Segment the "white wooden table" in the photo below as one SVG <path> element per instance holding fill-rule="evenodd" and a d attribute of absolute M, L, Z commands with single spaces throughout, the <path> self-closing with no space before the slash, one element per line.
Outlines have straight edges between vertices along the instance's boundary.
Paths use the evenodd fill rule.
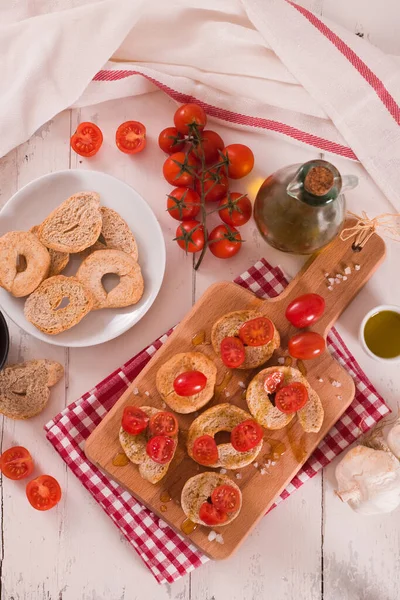
<path fill-rule="evenodd" d="M 19 443 L 30 449 L 42 471 L 58 477 L 65 496 L 57 509 L 43 514 L 30 509 L 25 497 L 24 485 L 1 479 L 1 577 L 0 598 L 7 600 L 207 600 L 295 600 L 396 600 L 400 595 L 400 536 L 399 513 L 381 517 L 360 518 L 333 495 L 335 462 L 267 516 L 234 557 L 224 562 L 212 562 L 170 586 L 159 586 L 106 515 L 67 468 L 45 438 L 42 426 L 55 414 L 183 317 L 193 303 L 213 281 L 233 278 L 262 256 L 294 275 L 302 261 L 273 250 L 263 242 L 252 223 L 242 230 L 247 242 L 237 257 L 229 261 L 220 261 L 209 255 L 196 275 L 191 262 L 173 241 L 176 224 L 165 212 L 165 195 L 169 188 L 160 175 L 164 154 L 156 148 L 157 133 L 171 122 L 175 105 L 159 91 L 146 97 L 115 101 L 78 111 L 66 111 L 47 124 L 29 140 L 0 161 L 0 205 L 25 184 L 43 174 L 67 168 L 92 168 L 115 175 L 135 187 L 149 202 L 162 225 L 167 247 L 167 269 L 163 287 L 151 311 L 133 330 L 103 346 L 86 349 L 61 349 L 35 340 L 9 322 L 11 334 L 11 363 L 34 357 L 52 357 L 66 366 L 65 383 L 58 386 L 46 410 L 32 421 L 16 422 L 4 418 L 1 429 L 1 445 L 3 449 Z M 399 248 L 388 243 L 388 259 L 339 320 L 339 330 L 355 356 L 382 395 L 395 409 L 400 393 L 399 367 L 378 365 L 363 353 L 356 338 L 361 317 L 373 306 L 382 302 L 400 304 L 400 284 L 398 276 Z M 400 54 L 398 0 L 386 0 L 385 4 L 353 0 L 351 8 L 346 0 L 308 0 L 301 3 L 338 21 L 365 36 L 388 52 Z M 236 141 L 250 144 L 256 156 L 256 169 L 245 185 L 252 199 L 263 177 L 285 164 L 313 159 L 315 152 L 294 146 L 267 133 L 248 133 L 216 127 L 228 143 Z M 371 214 L 394 210 L 359 165 L 334 159 L 340 170 L 360 176 L 360 186 L 348 195 L 349 206 L 353 211 L 366 210 Z M 98 157 L 85 161 L 69 151 L 69 138 L 79 120 L 95 121 L 102 127 L 105 143 Z M 147 124 L 149 139 L 147 151 L 133 158 L 121 154 L 114 145 L 115 128 L 124 120 L 137 119 Z"/>

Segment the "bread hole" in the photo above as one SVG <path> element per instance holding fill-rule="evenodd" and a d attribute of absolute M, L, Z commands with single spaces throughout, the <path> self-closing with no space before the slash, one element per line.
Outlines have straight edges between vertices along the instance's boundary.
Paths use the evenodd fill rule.
<path fill-rule="evenodd" d="M 275 408 L 276 405 L 275 401 L 276 393 L 276 392 L 273 393 L 268 395 L 270 401 Z"/>
<path fill-rule="evenodd" d="M 58 311 L 59 310 L 65 308 L 69 305 L 70 301 L 71 300 L 67 297 L 63 297 L 61 301 L 58 305 L 54 307 L 54 310 Z"/>
<path fill-rule="evenodd" d="M 120 278 L 117 274 L 111 273 L 106 273 L 102 278 L 101 282 L 107 294 L 111 292 L 114 288 L 118 286 L 120 282 Z"/>
<path fill-rule="evenodd" d="M 27 393 L 26 395 L 26 392 L 18 392 L 13 390 L 13 394 L 21 397 L 26 397 Z"/>
<path fill-rule="evenodd" d="M 107 245 L 107 243 L 102 233 L 101 232 L 98 238 L 98 242 L 103 243 L 101 244 Z"/>
<path fill-rule="evenodd" d="M 231 436 L 230 432 L 226 431 L 220 431 L 215 434 L 214 438 L 217 445 L 221 444 L 230 443 L 230 436 Z"/>
<path fill-rule="evenodd" d="M 16 269 L 17 273 L 21 273 L 27 270 L 27 263 L 26 258 L 24 255 L 18 254 L 16 261 Z"/>

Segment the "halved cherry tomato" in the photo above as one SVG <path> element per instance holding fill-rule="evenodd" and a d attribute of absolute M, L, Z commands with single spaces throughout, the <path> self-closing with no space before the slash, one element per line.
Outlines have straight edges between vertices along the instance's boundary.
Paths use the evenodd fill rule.
<path fill-rule="evenodd" d="M 171 437 L 164 435 L 158 435 L 151 438 L 147 443 L 146 448 L 146 452 L 148 456 L 158 464 L 166 464 L 172 460 L 175 448 L 175 441 Z"/>
<path fill-rule="evenodd" d="M 242 365 L 245 360 L 245 348 L 242 342 L 239 338 L 235 337 L 227 337 L 222 340 L 220 347 L 221 357 L 223 362 L 227 367 L 232 368 L 236 368 Z"/>
<path fill-rule="evenodd" d="M 165 153 L 171 154 L 183 150 L 185 144 L 185 140 L 182 134 L 174 127 L 168 127 L 161 131 L 158 140 L 159 146 Z"/>
<path fill-rule="evenodd" d="M 204 502 L 200 507 L 199 513 L 199 517 L 205 524 L 210 526 L 217 525 L 224 523 L 228 518 L 227 514 L 217 508 L 212 504 L 208 502 Z"/>
<path fill-rule="evenodd" d="M 275 399 L 275 406 L 282 412 L 286 414 L 290 414 L 299 410 L 307 403 L 308 397 L 308 392 L 306 387 L 301 383 L 295 382 L 281 388 L 276 392 Z"/>
<path fill-rule="evenodd" d="M 207 122 L 207 117 L 205 112 L 201 106 L 193 103 L 189 103 L 181 106 L 177 109 L 174 115 L 174 122 L 175 126 L 180 133 L 187 135 L 196 127 L 198 131 L 203 130 Z"/>
<path fill-rule="evenodd" d="M 242 246 L 242 239 L 240 233 L 233 227 L 229 227 L 226 225 L 219 225 L 210 232 L 208 239 L 210 243 L 209 248 L 212 254 L 218 258 L 225 259 L 230 258 L 238 253 Z"/>
<path fill-rule="evenodd" d="M 218 448 L 216 443 L 213 437 L 209 435 L 203 435 L 195 439 L 192 450 L 193 456 L 195 461 L 202 465 L 208 466 L 216 463 L 218 459 Z"/>
<path fill-rule="evenodd" d="M 202 372 L 198 371 L 188 371 L 182 373 L 176 377 L 173 383 L 173 386 L 176 393 L 181 396 L 191 396 L 200 393 L 206 386 L 207 382 L 207 378 Z"/>
<path fill-rule="evenodd" d="M 289 339 L 288 347 L 290 355 L 295 358 L 305 360 L 312 359 L 318 356 L 324 351 L 326 346 L 324 338 L 319 334 L 315 332 L 303 332 L 296 335 Z"/>
<path fill-rule="evenodd" d="M 163 167 L 163 175 L 169 184 L 181 187 L 188 187 L 192 185 L 194 180 L 194 173 L 198 165 L 196 159 L 190 155 L 187 155 L 183 152 L 176 152 L 168 157 L 165 161 Z"/>
<path fill-rule="evenodd" d="M 232 227 L 236 227 L 241 226 L 248 222 L 252 213 L 252 205 L 247 195 L 235 192 L 231 192 L 224 198 L 220 202 L 220 206 L 219 215 L 222 221 Z"/>
<path fill-rule="evenodd" d="M 196 191 L 189 188 L 179 187 L 173 190 L 168 196 L 167 205 L 167 209 L 171 217 L 177 220 L 182 221 L 191 220 L 196 217 L 200 210 L 200 198 Z"/>
<path fill-rule="evenodd" d="M 187 252 L 194 253 L 203 250 L 205 239 L 203 226 L 196 220 L 182 222 L 178 227 L 176 231 L 176 240 L 179 246 Z"/>
<path fill-rule="evenodd" d="M 286 317 L 292 325 L 299 329 L 307 327 L 312 325 L 318 321 L 323 316 L 325 308 L 325 302 L 324 298 L 317 294 L 313 293 L 305 294 L 294 299 L 288 306 L 285 313 Z"/>
<path fill-rule="evenodd" d="M 203 179 L 203 188 L 206 202 L 217 202 L 223 198 L 228 193 L 228 179 L 222 169 L 215 169 L 213 168 L 206 172 Z M 201 195 L 201 184 L 199 179 L 196 179 L 195 186 L 197 192 Z"/>
<path fill-rule="evenodd" d="M 71 148 L 79 155 L 85 157 L 91 157 L 95 155 L 101 147 L 103 140 L 103 135 L 100 129 L 96 124 L 89 122 L 84 122 L 79 124 L 75 132 L 70 139 Z"/>
<path fill-rule="evenodd" d="M 152 436 L 163 435 L 172 436 L 177 434 L 178 430 L 178 423 L 176 418 L 171 412 L 165 411 L 160 411 L 155 414 L 150 418 L 149 427 L 149 431 Z"/>
<path fill-rule="evenodd" d="M 142 123 L 135 121 L 128 121 L 121 124 L 116 131 L 116 144 L 119 150 L 126 154 L 135 154 L 143 151 L 146 145 L 146 128 Z"/>
<path fill-rule="evenodd" d="M 62 494 L 60 486 L 56 479 L 49 475 L 41 475 L 27 484 L 26 489 L 26 494 L 30 503 L 35 510 L 45 511 L 50 509 L 57 505 L 61 498 Z"/>
<path fill-rule="evenodd" d="M 210 130 L 204 130 L 201 135 L 201 144 L 194 148 L 193 152 L 195 156 L 201 159 L 204 155 L 204 160 L 206 165 L 210 165 L 218 161 L 220 156 L 218 152 L 223 150 L 224 146 L 224 142 L 218 133 L 214 131 Z"/>
<path fill-rule="evenodd" d="M 214 489 L 211 495 L 211 502 L 215 507 L 223 512 L 228 513 L 234 512 L 239 509 L 240 503 L 240 496 L 238 490 L 232 486 L 228 485 L 220 485 Z"/>
<path fill-rule="evenodd" d="M 233 448 L 239 452 L 245 452 L 257 446 L 263 437 L 263 429 L 255 420 L 248 419 L 234 427 L 231 433 L 231 441 Z"/>
<path fill-rule="evenodd" d="M 27 449 L 20 446 L 16 446 L 5 451 L 0 458 L 0 468 L 3 474 L 8 478 L 14 480 L 18 480 L 23 479 L 31 475 L 34 469 L 34 465 L 32 457 Z"/>
<path fill-rule="evenodd" d="M 229 161 L 228 170 L 228 176 L 232 179 L 239 179 L 250 173 L 254 165 L 254 155 L 250 148 L 241 144 L 231 144 L 224 149 L 222 153 L 227 156 Z"/>
<path fill-rule="evenodd" d="M 132 435 L 137 435 L 143 432 L 147 427 L 149 422 L 149 418 L 145 412 L 138 407 L 134 406 L 128 406 L 124 408 L 122 419 L 122 428 L 128 433 Z"/>
<path fill-rule="evenodd" d="M 273 339 L 274 333 L 274 327 L 272 322 L 267 317 L 258 317 L 243 323 L 239 330 L 239 336 L 245 345 L 257 347 L 268 344 Z"/>
<path fill-rule="evenodd" d="M 277 388 L 283 383 L 284 378 L 284 374 L 278 370 L 267 375 L 264 381 L 264 389 L 268 394 L 272 394 L 276 392 Z"/>

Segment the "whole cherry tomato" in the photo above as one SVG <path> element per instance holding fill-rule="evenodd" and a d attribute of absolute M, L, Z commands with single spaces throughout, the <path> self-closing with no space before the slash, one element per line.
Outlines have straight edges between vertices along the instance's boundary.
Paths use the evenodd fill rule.
<path fill-rule="evenodd" d="M 200 210 L 200 198 L 196 191 L 189 188 L 179 187 L 173 190 L 168 196 L 167 205 L 167 209 L 171 217 L 180 221 L 192 220 L 196 217 Z"/>
<path fill-rule="evenodd" d="M 199 517 L 205 524 L 209 526 L 218 525 L 224 523 L 228 518 L 227 513 L 222 511 L 218 509 L 212 504 L 206 501 L 200 506 L 199 513 Z"/>
<path fill-rule="evenodd" d="M 116 145 L 120 151 L 126 154 L 135 154 L 143 151 L 146 145 L 146 128 L 142 123 L 135 121 L 128 121 L 121 124 L 116 131 Z"/>
<path fill-rule="evenodd" d="M 288 306 L 286 310 L 285 315 L 290 323 L 297 328 L 301 329 L 312 325 L 318 321 L 323 316 L 325 308 L 325 302 L 324 298 L 317 294 L 313 293 L 305 294 L 294 299 Z"/>
<path fill-rule="evenodd" d="M 103 142 L 103 135 L 100 129 L 96 124 L 89 122 L 81 122 L 78 126 L 75 132 L 70 139 L 70 145 L 75 152 L 81 156 L 86 157 L 92 157 L 98 152 Z"/>
<path fill-rule="evenodd" d="M 229 161 L 228 170 L 228 176 L 232 179 L 239 179 L 249 174 L 253 168 L 254 164 L 254 155 L 250 148 L 241 144 L 232 144 L 223 149 L 223 155 L 227 156 Z"/>
<path fill-rule="evenodd" d="M 175 126 L 180 133 L 187 135 L 196 127 L 198 131 L 203 130 L 207 122 L 207 117 L 205 112 L 202 107 L 193 103 L 185 104 L 179 107 L 175 113 L 174 118 L 174 122 Z"/>
<path fill-rule="evenodd" d="M 290 355 L 295 358 L 305 360 L 312 359 L 324 352 L 326 346 L 324 338 L 319 334 L 315 332 L 303 332 L 293 336 L 289 341 L 288 347 Z"/>
<path fill-rule="evenodd" d="M 209 235 L 209 241 L 210 243 L 209 248 L 213 255 L 219 258 L 229 258 L 237 254 L 241 248 L 242 243 L 240 233 L 233 227 L 228 228 L 226 225 L 219 225 L 212 230 Z"/>
<path fill-rule="evenodd" d="M 50 509 L 57 505 L 61 498 L 62 493 L 58 481 L 50 475 L 41 475 L 27 484 L 26 489 L 26 494 L 29 501 L 33 508 L 40 511 L 45 511 Z"/>
<path fill-rule="evenodd" d="M 236 227 L 241 226 L 248 222 L 252 213 L 252 206 L 250 201 L 246 194 L 241 194 L 236 192 L 232 192 L 220 201 L 220 206 L 219 215 L 222 221 L 232 227 Z"/>
<path fill-rule="evenodd" d="M 239 452 L 245 452 L 257 446 L 262 439 L 263 435 L 263 428 L 254 420 L 248 419 L 235 426 L 232 430 L 231 435 L 231 441 L 233 448 Z"/>
<path fill-rule="evenodd" d="M 200 393 L 206 386 L 207 382 L 207 378 L 202 372 L 198 371 L 188 371 L 180 374 L 176 377 L 173 383 L 173 386 L 176 393 L 181 396 L 191 396 Z"/>
<path fill-rule="evenodd" d="M 193 152 L 196 157 L 200 159 L 204 156 L 204 160 L 206 165 L 211 165 L 219 160 L 220 156 L 219 151 L 222 151 L 224 147 L 224 142 L 219 134 L 214 131 L 210 130 L 204 130 L 201 135 L 201 144 L 194 148 Z"/>
<path fill-rule="evenodd" d="M 183 187 L 188 187 L 192 185 L 194 180 L 194 173 L 198 165 L 197 161 L 193 156 L 187 155 L 183 152 L 178 152 L 169 156 L 165 161 L 163 167 L 163 174 L 165 179 L 172 185 Z"/>
<path fill-rule="evenodd" d="M 0 468 L 4 476 L 10 479 L 15 480 L 23 479 L 31 475 L 34 469 L 34 465 L 32 457 L 27 449 L 20 446 L 16 446 L 4 451 L 0 458 Z"/>
<path fill-rule="evenodd" d="M 226 175 L 222 169 L 215 169 L 213 168 L 205 173 L 203 181 L 203 188 L 205 196 L 205 200 L 208 202 L 217 202 L 228 193 L 228 180 Z M 201 194 L 201 184 L 199 179 L 196 179 L 195 186 L 198 193 Z"/>
<path fill-rule="evenodd" d="M 161 131 L 158 140 L 159 146 L 165 153 L 171 154 L 183 150 L 185 145 L 185 140 L 182 134 L 174 127 L 168 127 Z"/>
<path fill-rule="evenodd" d="M 204 246 L 205 238 L 203 226 L 196 220 L 182 222 L 178 227 L 176 231 L 176 240 L 179 246 L 187 252 L 194 253 L 202 250 Z"/>
<path fill-rule="evenodd" d="M 281 387 L 276 393 L 275 398 L 275 404 L 277 409 L 286 414 L 290 414 L 299 410 L 304 407 L 308 399 L 308 392 L 306 387 L 302 383 L 294 382 L 286 386 Z"/>

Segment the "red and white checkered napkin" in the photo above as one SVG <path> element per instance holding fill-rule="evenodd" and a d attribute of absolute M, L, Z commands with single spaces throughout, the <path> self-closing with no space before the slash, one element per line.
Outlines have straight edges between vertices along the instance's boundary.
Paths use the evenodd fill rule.
<path fill-rule="evenodd" d="M 131 382 L 172 332 L 171 330 L 105 379 L 94 388 L 68 407 L 46 425 L 47 437 L 66 463 L 116 524 L 151 571 L 159 583 L 172 582 L 209 560 L 198 550 L 113 481 L 104 475 L 87 460 L 83 451 L 85 440 L 115 403 Z M 281 495 L 277 503 L 286 498 L 327 464 L 345 448 L 390 412 L 383 399 L 376 391 L 344 344 L 338 333 L 333 329 L 328 339 L 329 349 L 335 358 L 344 366 L 354 379 L 356 387 L 356 395 L 354 401 Z M 235 281 L 261 297 L 273 297 L 281 293 L 287 283 L 281 270 L 270 266 L 265 260 L 260 260 Z"/>

